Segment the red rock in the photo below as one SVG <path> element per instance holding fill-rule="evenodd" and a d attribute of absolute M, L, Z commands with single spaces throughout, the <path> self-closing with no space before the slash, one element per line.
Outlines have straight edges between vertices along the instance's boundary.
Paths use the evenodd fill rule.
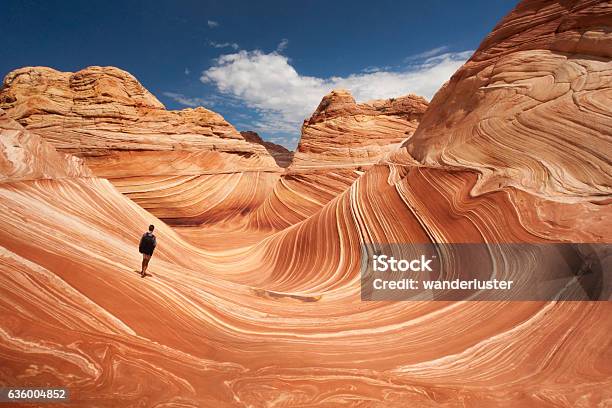
<path fill-rule="evenodd" d="M 612 152 L 612 142 L 609 136 L 612 123 L 608 108 L 612 97 L 610 62 L 612 55 L 612 37 L 605 27 L 612 20 L 612 9 L 608 2 L 580 1 L 568 3 L 549 1 L 527 1 L 520 4 L 490 33 L 470 59 L 434 97 L 415 135 L 405 144 L 411 154 L 421 163 L 430 166 L 447 166 L 473 169 L 481 174 L 474 193 L 497 190 L 502 186 L 511 186 L 548 199 L 571 203 L 603 200 L 610 195 L 610 161 L 603 152 Z"/>
<path fill-rule="evenodd" d="M 246 141 L 263 145 L 266 149 L 274 158 L 278 166 L 285 168 L 291 163 L 293 156 L 293 152 L 290 151 L 283 146 L 264 140 L 254 131 L 241 131 L 240 133 Z"/>
<path fill-rule="evenodd" d="M 5 109 L 6 114 L 30 131 L 53 145 L 59 152 L 70 153 L 81 157 L 96 176 L 108 178 L 124 193 L 146 209 L 173 224 L 198 224 L 208 220 L 221 220 L 239 213 L 245 202 L 242 198 L 218 203 L 219 197 L 232 198 L 231 188 L 236 186 L 235 195 L 241 197 L 241 184 L 258 185 L 261 190 L 246 202 L 256 207 L 282 171 L 262 144 L 247 142 L 234 127 L 225 121 L 221 115 L 201 107 L 170 112 L 129 73 L 113 67 L 90 67 L 75 73 L 66 73 L 43 67 L 29 67 L 13 71 L 6 76 L 0 94 L 0 108 Z"/>
<path fill-rule="evenodd" d="M 51 143 L 59 150 L 83 156 L 92 163 L 92 168 L 95 172 L 100 160 L 87 158 L 120 155 L 124 152 L 170 151 L 193 152 L 212 151 L 221 156 L 221 167 L 231 169 L 236 161 L 240 162 L 241 170 L 245 167 L 275 169 L 275 163 L 265 149 L 256 144 L 246 143 L 238 131 L 218 114 L 201 107 L 179 111 L 169 111 L 130 74 L 114 67 L 90 67 L 75 73 L 66 73 L 43 67 L 29 67 L 13 71 L 6 76 L 0 95 L 0 107 L 11 117 L 27 129 L 36 133 Z M 220 167 L 218 160 L 209 166 L 215 170 Z M 96 174 L 109 176 L 108 172 L 102 171 Z M 246 156 L 251 159 L 246 161 L 239 158 Z M 203 166 L 202 173 L 209 167 Z"/>
<path fill-rule="evenodd" d="M 71 389 L 71 404 L 115 406 L 151 405 L 228 406 L 297 406 L 464 407 L 605 406 L 611 398 L 612 372 L 609 362 L 612 318 L 610 302 L 570 302 L 566 301 L 362 302 L 359 294 L 362 243 L 527 242 L 612 242 L 610 136 L 612 63 L 601 46 L 610 40 L 610 2 L 526 1 L 500 23 L 469 62 L 436 94 L 412 138 L 362 172 L 346 149 L 338 156 L 345 167 L 334 171 L 330 153 L 302 151 L 303 166 L 283 175 L 273 193 L 263 194 L 270 185 L 258 179 L 243 180 L 245 172 L 230 172 L 201 188 L 186 189 L 177 195 L 190 204 L 215 185 L 213 206 L 253 215 L 242 219 L 223 217 L 203 234 L 185 234 L 194 245 L 122 194 L 106 179 L 93 177 L 39 179 L 39 175 L 64 170 L 9 170 L 45 168 L 44 162 L 61 163 L 61 158 L 45 148 L 28 148 L 28 137 L 14 137 L 15 122 L 3 122 L 3 150 L 13 142 L 26 152 L 21 162 L 13 155 L 0 155 L 0 167 L 18 175 L 36 174 L 21 181 L 0 180 L 0 346 L 2 350 L 1 382 L 10 386 L 64 384 Z M 354 134 L 367 135 L 342 114 L 356 110 L 344 96 L 337 109 L 321 109 L 321 131 L 304 144 L 313 148 L 334 146 L 323 131 L 336 123 Z M 153 277 L 142 280 L 135 271 L 140 261 L 136 248 L 142 229 L 154 222 L 160 244 L 149 267 Z M 509 256 L 508 278 L 539 274 L 540 259 L 517 263 Z M 345 170 L 359 173 L 345 189 L 338 189 Z M 338 132 L 340 149 L 352 143 Z M 169 153 L 161 150 L 147 153 L 160 156 Z M 257 194 L 278 199 L 260 201 Z"/>
<path fill-rule="evenodd" d="M 36 135 L 29 132 L 16 122 L 9 118 L 4 111 L 0 108 L 0 182 L 12 182 L 16 181 L 78 177 L 86 177 L 92 174 L 83 164 L 81 159 L 66 153 L 59 153 L 49 144 Z"/>
<path fill-rule="evenodd" d="M 349 92 L 344 90 L 335 90 L 324 97 L 310 119 L 304 121 L 301 138 L 290 171 L 321 168 L 362 167 L 376 163 L 387 153 L 397 148 L 412 135 L 427 107 L 427 102 L 421 97 L 410 95 L 387 100 L 378 100 L 357 104 Z"/>

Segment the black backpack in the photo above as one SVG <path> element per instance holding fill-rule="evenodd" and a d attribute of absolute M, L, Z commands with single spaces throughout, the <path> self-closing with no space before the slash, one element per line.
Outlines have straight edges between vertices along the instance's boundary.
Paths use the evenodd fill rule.
<path fill-rule="evenodd" d="M 145 233 L 142 238 L 140 244 L 140 248 L 138 248 L 142 251 L 150 251 L 154 249 L 156 245 L 156 239 L 154 235 L 150 233 Z"/>

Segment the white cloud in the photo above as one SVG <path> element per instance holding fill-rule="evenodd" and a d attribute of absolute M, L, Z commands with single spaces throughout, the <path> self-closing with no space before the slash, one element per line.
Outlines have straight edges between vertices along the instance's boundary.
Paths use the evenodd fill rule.
<path fill-rule="evenodd" d="M 282 39 L 280 43 L 278 45 L 276 51 L 279 53 L 283 51 L 287 48 L 289 43 L 288 39 Z"/>
<path fill-rule="evenodd" d="M 363 69 L 362 68 L 362 72 L 369 73 L 377 72 L 380 71 L 391 70 L 392 67 L 388 66 L 381 67 L 377 66 L 370 66 Z"/>
<path fill-rule="evenodd" d="M 214 102 L 204 99 L 206 98 L 193 97 L 189 97 L 179 93 L 171 92 L 163 92 L 163 95 L 170 98 L 176 102 L 182 105 L 190 107 L 207 106 L 213 106 Z"/>
<path fill-rule="evenodd" d="M 189 75 L 191 71 L 186 67 L 184 71 L 185 76 L 186 75 Z"/>
<path fill-rule="evenodd" d="M 312 76 L 300 75 L 290 63 L 288 58 L 276 51 L 269 53 L 256 50 L 251 52 L 244 51 L 220 56 L 215 60 L 214 65 L 202 73 L 201 82 L 213 84 L 223 95 L 240 100 L 243 104 L 257 112 L 259 117 L 252 125 L 254 130 L 273 133 L 286 132 L 292 134 L 299 132 L 302 121 L 312 113 L 324 95 L 337 88 L 349 89 L 357 101 L 395 97 L 411 93 L 431 98 L 439 88 L 465 61 L 474 51 L 438 54 L 433 49 L 419 57 L 426 60 L 411 64 L 397 70 L 375 70 L 371 72 L 362 72 L 343 77 L 320 78 Z M 446 51 L 447 47 L 438 47 L 437 52 Z"/>
<path fill-rule="evenodd" d="M 215 28 L 219 26 L 219 23 L 217 21 L 209 20 L 207 22 L 208 27 L 211 28 Z"/>
<path fill-rule="evenodd" d="M 209 41 L 209 45 L 215 48 L 234 48 L 232 49 L 237 50 L 239 49 L 239 45 L 236 43 L 224 42 L 226 43 L 218 43 L 213 41 Z"/>
<path fill-rule="evenodd" d="M 417 54 L 411 55 L 405 58 L 404 59 L 405 62 L 409 61 L 420 60 L 430 58 L 441 54 L 448 50 L 448 46 L 440 46 Z"/>

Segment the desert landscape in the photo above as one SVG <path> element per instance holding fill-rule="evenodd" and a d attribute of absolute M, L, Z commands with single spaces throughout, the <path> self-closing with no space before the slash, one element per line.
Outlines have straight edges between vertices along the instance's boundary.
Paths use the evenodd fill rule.
<path fill-rule="evenodd" d="M 612 235 L 612 4 L 607 1 L 526 0 L 518 4 L 484 39 L 474 54 L 430 100 L 414 94 L 360 103 L 345 89 L 332 90 L 303 124 L 295 153 L 227 122 L 221 115 L 203 107 L 169 110 L 130 73 L 115 67 L 90 66 L 74 73 L 43 67 L 24 67 L 6 74 L 0 93 L 0 382 L 6 386 L 65 386 L 71 390 L 71 402 L 57 406 L 118 407 L 612 407 L 612 304 L 608 301 L 483 301 L 363 302 L 360 298 L 360 246 L 365 243 L 611 243 Z M 140 235 L 152 223 L 159 243 L 145 280 L 139 276 L 141 257 L 137 250 Z"/>

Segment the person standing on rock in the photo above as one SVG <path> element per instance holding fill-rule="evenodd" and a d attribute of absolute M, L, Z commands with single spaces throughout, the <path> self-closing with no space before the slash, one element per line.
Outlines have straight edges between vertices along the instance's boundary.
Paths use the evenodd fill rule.
<path fill-rule="evenodd" d="M 153 233 L 154 225 L 149 225 L 148 231 L 144 233 L 140 241 L 139 247 L 139 251 L 143 256 L 141 273 L 141 277 L 144 278 L 146 275 L 146 271 L 149 262 L 156 246 L 156 238 Z"/>

